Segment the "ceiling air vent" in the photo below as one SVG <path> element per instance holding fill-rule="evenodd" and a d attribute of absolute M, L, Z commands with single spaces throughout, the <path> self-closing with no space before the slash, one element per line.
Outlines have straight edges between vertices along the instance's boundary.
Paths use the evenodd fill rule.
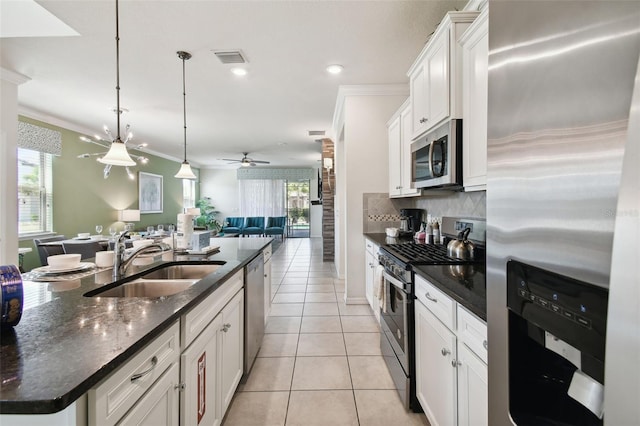
<path fill-rule="evenodd" d="M 308 130 L 308 135 L 311 136 L 323 136 L 325 135 L 325 131 L 323 130 L 310 130 L 309 132 Z"/>
<path fill-rule="evenodd" d="M 232 51 L 214 51 L 214 53 L 223 64 L 238 64 L 247 62 L 245 58 L 240 50 L 236 50 Z"/>

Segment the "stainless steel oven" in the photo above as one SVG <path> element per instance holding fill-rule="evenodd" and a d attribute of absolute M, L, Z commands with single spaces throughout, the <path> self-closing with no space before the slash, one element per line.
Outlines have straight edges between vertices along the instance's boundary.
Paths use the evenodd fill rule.
<path fill-rule="evenodd" d="M 401 277 L 392 276 L 390 269 L 385 269 L 384 275 L 384 286 L 385 296 L 384 305 L 381 309 L 381 351 L 401 399 L 404 403 L 405 408 L 420 412 L 419 405 L 415 399 L 415 386 L 412 373 L 414 369 L 413 348 L 413 320 L 414 312 L 413 297 L 411 293 L 412 281 L 407 282 Z M 407 271 L 410 278 L 411 273 Z"/>

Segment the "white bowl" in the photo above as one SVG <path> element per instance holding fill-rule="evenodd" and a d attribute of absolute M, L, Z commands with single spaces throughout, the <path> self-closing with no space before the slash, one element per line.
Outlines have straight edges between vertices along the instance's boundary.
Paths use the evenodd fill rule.
<path fill-rule="evenodd" d="M 81 259 L 81 254 L 61 254 L 47 257 L 47 262 L 50 269 L 55 270 L 71 269 L 79 266 Z"/>
<path fill-rule="evenodd" d="M 79 238 L 90 238 L 90 233 L 79 233 L 77 234 Z"/>
<path fill-rule="evenodd" d="M 139 240 L 133 240 L 132 243 L 133 248 L 135 249 L 149 245 L 154 243 L 154 241 L 150 239 L 141 239 Z"/>
<path fill-rule="evenodd" d="M 397 228 L 386 228 L 385 231 L 386 231 L 386 235 L 390 237 L 398 237 L 399 233 L 399 229 Z"/>

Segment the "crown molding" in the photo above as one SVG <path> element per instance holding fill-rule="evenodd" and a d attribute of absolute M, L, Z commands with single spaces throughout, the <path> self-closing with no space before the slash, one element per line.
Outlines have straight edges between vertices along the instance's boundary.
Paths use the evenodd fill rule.
<path fill-rule="evenodd" d="M 7 81 L 16 85 L 20 85 L 27 82 L 32 79 L 29 77 L 14 71 L 6 69 L 7 68 L 0 67 L 0 77 L 3 81 Z"/>
<path fill-rule="evenodd" d="M 379 85 L 341 85 L 338 89 L 336 104 L 334 111 L 332 126 L 333 134 L 333 139 L 335 142 L 344 124 L 344 105 L 346 98 L 354 96 L 409 96 L 409 88 L 407 84 L 381 84 Z"/>

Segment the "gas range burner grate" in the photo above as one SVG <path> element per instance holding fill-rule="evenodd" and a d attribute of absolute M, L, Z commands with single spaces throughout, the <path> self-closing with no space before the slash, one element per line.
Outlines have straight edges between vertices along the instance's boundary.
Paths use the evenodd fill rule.
<path fill-rule="evenodd" d="M 381 247 L 390 254 L 403 262 L 408 264 L 435 265 L 458 264 L 480 263 L 476 260 L 466 260 L 454 258 L 447 255 L 446 247 L 442 245 L 421 244 L 410 242 L 412 243 L 392 244 L 388 244 Z"/>

